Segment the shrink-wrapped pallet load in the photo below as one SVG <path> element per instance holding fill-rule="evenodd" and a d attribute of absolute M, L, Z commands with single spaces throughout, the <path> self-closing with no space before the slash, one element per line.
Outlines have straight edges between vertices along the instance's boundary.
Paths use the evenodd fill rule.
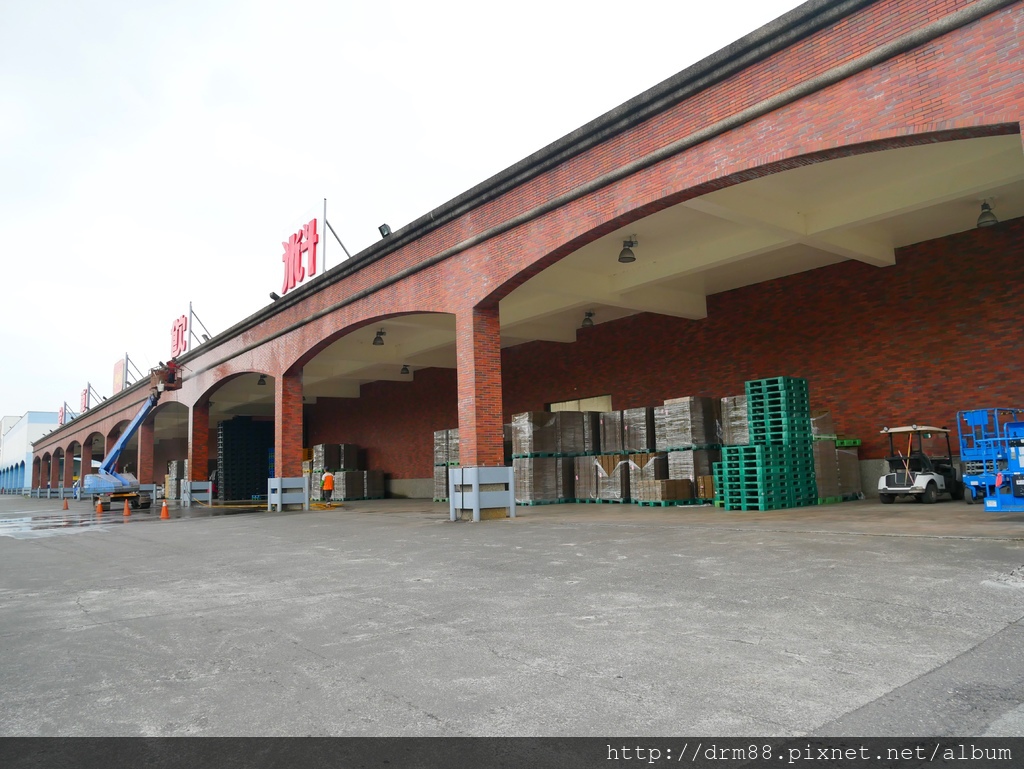
<path fill-rule="evenodd" d="M 617 454 L 612 455 L 605 454 L 594 457 L 597 467 L 598 489 L 598 499 L 602 501 L 628 502 L 630 498 L 629 479 L 629 464 L 627 455 Z"/>
<path fill-rule="evenodd" d="M 721 426 L 721 403 L 717 398 L 690 396 L 666 400 L 663 406 L 654 408 L 656 444 L 657 451 L 665 451 L 696 447 L 716 446 L 722 443 Z"/>
<path fill-rule="evenodd" d="M 624 450 L 623 415 L 623 411 L 613 411 L 611 412 L 601 412 L 599 416 L 601 453 L 608 454 L 620 453 Z"/>
<path fill-rule="evenodd" d="M 747 401 L 746 395 L 725 397 L 721 399 L 721 409 L 722 445 L 749 445 L 750 440 Z"/>

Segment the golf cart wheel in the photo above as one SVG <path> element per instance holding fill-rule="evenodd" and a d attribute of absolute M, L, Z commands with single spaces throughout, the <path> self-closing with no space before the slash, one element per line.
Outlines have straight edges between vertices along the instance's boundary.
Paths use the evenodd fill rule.
<path fill-rule="evenodd" d="M 890 504 L 894 502 L 895 498 L 894 494 L 883 493 L 879 492 L 879 501 L 884 504 Z"/>
<path fill-rule="evenodd" d="M 920 501 L 925 504 L 934 504 L 937 500 L 938 493 L 936 484 L 933 482 L 929 482 L 926 487 L 925 491 L 919 497 Z"/>
<path fill-rule="evenodd" d="M 961 481 L 955 481 L 950 492 L 951 499 L 956 500 L 961 500 L 967 492 L 965 484 Z"/>

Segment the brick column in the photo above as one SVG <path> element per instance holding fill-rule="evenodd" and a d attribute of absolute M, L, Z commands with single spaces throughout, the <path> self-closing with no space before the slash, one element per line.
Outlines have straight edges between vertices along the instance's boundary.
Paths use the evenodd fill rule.
<path fill-rule="evenodd" d="M 140 484 L 147 484 L 154 483 L 154 428 L 153 417 L 149 416 L 140 426 L 137 433 L 138 444 L 137 449 L 137 476 Z"/>
<path fill-rule="evenodd" d="M 209 474 L 207 470 L 209 455 L 209 406 L 208 401 L 191 406 L 189 414 L 188 454 L 188 479 L 194 481 L 208 481 Z"/>
<path fill-rule="evenodd" d="M 302 476 L 302 451 L 303 417 L 302 386 L 301 372 L 275 377 L 275 477 L 286 477 L 295 478 Z"/>
<path fill-rule="evenodd" d="M 82 441 L 80 468 L 80 475 L 84 480 L 84 476 L 94 473 L 91 463 L 92 459 L 92 439 L 87 439 Z"/>
<path fill-rule="evenodd" d="M 66 488 L 71 488 L 74 483 L 74 475 L 73 471 L 74 467 L 74 456 L 70 447 L 64 451 L 64 464 L 63 481 L 62 485 Z"/>
<path fill-rule="evenodd" d="M 58 489 L 60 478 L 60 465 L 55 455 L 51 455 L 49 476 L 50 482 L 50 487 L 53 489 Z"/>
<path fill-rule="evenodd" d="M 499 311 L 496 304 L 493 308 L 476 308 L 458 313 L 456 320 L 456 332 L 458 379 L 458 403 L 460 447 L 460 462 L 464 467 L 504 466 L 502 390 Z"/>

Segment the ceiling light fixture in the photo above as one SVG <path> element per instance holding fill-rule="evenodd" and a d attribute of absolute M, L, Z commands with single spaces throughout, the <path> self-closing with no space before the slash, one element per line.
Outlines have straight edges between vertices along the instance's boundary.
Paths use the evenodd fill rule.
<path fill-rule="evenodd" d="M 586 311 L 585 316 L 581 324 L 581 328 L 590 328 L 594 326 L 594 323 L 592 319 L 594 315 L 594 311 Z"/>
<path fill-rule="evenodd" d="M 410 373 L 410 371 L 409 366 L 406 364 L 402 366 L 400 373 L 404 375 L 406 375 Z"/>
<path fill-rule="evenodd" d="M 992 211 L 988 200 L 982 201 L 981 212 L 977 220 L 976 226 L 979 228 L 989 227 L 998 224 L 998 219 Z"/>
<path fill-rule="evenodd" d="M 376 335 L 372 343 L 375 346 L 383 346 L 384 342 L 383 338 L 386 334 L 385 329 L 381 329 L 376 332 Z"/>
<path fill-rule="evenodd" d="M 257 384 L 259 386 L 265 386 L 267 383 L 266 379 L 266 375 L 262 374 L 260 374 Z"/>
<path fill-rule="evenodd" d="M 621 263 L 631 263 L 636 261 L 636 257 L 631 248 L 638 246 L 637 236 L 633 235 L 631 238 L 623 241 L 623 248 L 620 252 L 617 260 Z"/>

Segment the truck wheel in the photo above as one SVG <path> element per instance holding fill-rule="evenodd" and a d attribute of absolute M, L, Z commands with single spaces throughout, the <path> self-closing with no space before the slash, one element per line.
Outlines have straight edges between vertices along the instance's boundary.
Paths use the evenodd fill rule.
<path fill-rule="evenodd" d="M 929 482 L 926 487 L 925 491 L 920 495 L 920 501 L 925 504 L 934 504 L 937 500 L 937 485 L 933 482 Z"/>
<path fill-rule="evenodd" d="M 879 501 L 884 504 L 889 504 L 893 503 L 895 499 L 895 495 L 886 493 L 879 492 Z"/>

